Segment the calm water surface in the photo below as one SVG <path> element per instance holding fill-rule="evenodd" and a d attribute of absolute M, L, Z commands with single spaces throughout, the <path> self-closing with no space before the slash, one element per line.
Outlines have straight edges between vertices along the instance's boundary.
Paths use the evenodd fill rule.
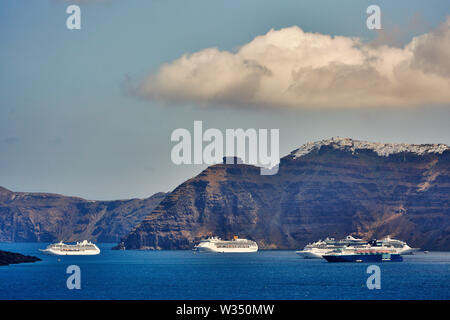
<path fill-rule="evenodd" d="M 296 255 L 294 251 L 261 251 L 257 253 L 241 254 L 194 254 L 189 251 L 111 251 L 113 244 L 99 244 L 102 253 L 97 256 L 49 256 L 41 254 L 37 249 L 45 248 L 47 244 L 37 243 L 0 243 L 0 250 L 7 250 L 40 257 L 43 261 L 37 263 L 13 265 L 0 268 L 0 299 L 450 299 L 450 252 L 433 252 L 404 257 L 404 262 L 379 264 L 381 271 L 381 290 L 368 290 L 366 286 L 368 264 L 331 264 L 323 260 L 305 260 Z M 81 269 L 81 290 L 69 290 L 66 286 L 67 275 L 66 268 L 70 265 L 78 265 Z"/>

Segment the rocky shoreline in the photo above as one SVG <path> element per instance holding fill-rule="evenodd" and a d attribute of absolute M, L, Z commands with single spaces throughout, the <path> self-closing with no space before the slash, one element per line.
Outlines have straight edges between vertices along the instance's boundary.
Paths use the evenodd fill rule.
<path fill-rule="evenodd" d="M 33 256 L 22 255 L 22 254 L 5 251 L 0 251 L 0 266 L 4 266 L 12 264 L 27 263 L 32 262 L 41 261 L 41 259 Z"/>

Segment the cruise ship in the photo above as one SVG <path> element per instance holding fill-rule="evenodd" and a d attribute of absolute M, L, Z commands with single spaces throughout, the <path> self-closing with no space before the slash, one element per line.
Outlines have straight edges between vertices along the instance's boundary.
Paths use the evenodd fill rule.
<path fill-rule="evenodd" d="M 45 249 L 38 249 L 46 254 L 55 255 L 96 255 L 100 253 L 100 249 L 96 245 L 89 241 L 85 240 L 72 245 L 63 243 L 62 241 L 58 243 L 51 244 Z"/>
<path fill-rule="evenodd" d="M 349 235 L 344 238 L 345 239 L 337 240 L 334 238 L 327 238 L 324 240 L 320 240 L 316 242 L 312 243 L 306 245 L 303 250 L 295 252 L 304 258 L 317 259 L 321 258 L 324 254 L 336 249 L 349 246 L 360 246 L 367 245 L 367 241 L 361 239 L 355 238 Z"/>
<path fill-rule="evenodd" d="M 298 254 L 304 258 L 322 258 L 324 254 L 337 249 L 347 247 L 359 248 L 363 249 L 369 246 L 387 250 L 395 254 L 399 254 L 403 255 L 410 254 L 420 249 L 416 248 L 412 248 L 404 242 L 400 240 L 392 239 L 389 236 L 381 240 L 373 240 L 368 242 L 361 239 L 357 239 L 349 235 L 345 238 L 337 241 L 333 238 L 328 238 L 306 245 L 304 249 L 296 252 Z"/>
<path fill-rule="evenodd" d="M 399 240 L 395 239 L 391 239 L 390 236 L 388 236 L 381 240 L 374 240 L 370 242 L 373 246 L 381 246 L 385 247 L 392 248 L 396 251 L 396 253 L 403 255 L 409 255 L 420 250 L 420 248 L 411 248 L 406 242 Z"/>
<path fill-rule="evenodd" d="M 207 252 L 230 253 L 235 253 L 258 252 L 258 246 L 256 242 L 249 240 L 245 239 L 241 239 L 236 236 L 230 241 L 224 240 L 217 237 L 211 237 L 202 240 L 192 249 L 196 252 Z"/>
<path fill-rule="evenodd" d="M 377 247 L 373 247 L 369 246 L 371 247 L 365 248 L 347 247 L 334 250 L 330 252 L 323 255 L 322 257 L 329 262 L 368 262 L 372 263 L 381 262 L 400 262 L 404 260 L 401 255 L 395 252 L 394 248 L 388 249 Z"/>

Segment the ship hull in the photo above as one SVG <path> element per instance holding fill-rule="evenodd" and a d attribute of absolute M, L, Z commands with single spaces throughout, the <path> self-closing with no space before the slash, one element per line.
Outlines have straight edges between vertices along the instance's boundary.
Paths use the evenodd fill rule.
<path fill-rule="evenodd" d="M 348 255 L 324 255 L 323 258 L 332 263 L 337 262 L 355 262 L 368 263 L 391 262 L 400 262 L 404 259 L 398 254 L 372 254 L 364 255 L 350 254 Z"/>
<path fill-rule="evenodd" d="M 417 252 L 421 250 L 418 248 L 408 248 L 400 250 L 399 254 L 404 255 L 412 255 Z"/>
<path fill-rule="evenodd" d="M 257 252 L 259 248 L 220 248 L 212 247 L 208 246 L 208 247 L 199 246 L 195 248 L 195 251 L 201 253 L 248 253 Z"/>
<path fill-rule="evenodd" d="M 296 251 L 296 253 L 300 256 L 305 259 L 321 259 L 324 253 L 318 253 L 310 251 Z"/>

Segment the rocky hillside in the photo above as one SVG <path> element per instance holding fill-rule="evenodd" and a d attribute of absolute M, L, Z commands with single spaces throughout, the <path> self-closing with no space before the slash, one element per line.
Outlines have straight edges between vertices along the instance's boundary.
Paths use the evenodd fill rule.
<path fill-rule="evenodd" d="M 281 159 L 279 174 L 272 176 L 260 176 L 259 168 L 242 164 L 229 165 L 221 164 L 211 166 L 197 176 L 183 183 L 172 192 L 148 215 L 142 223 L 119 243 L 118 248 L 133 249 L 187 249 L 192 247 L 194 242 L 208 235 L 216 235 L 226 239 L 236 235 L 256 240 L 262 249 L 299 249 L 308 242 L 329 236 L 342 237 L 351 233 L 370 239 L 389 235 L 406 241 L 412 246 L 432 250 L 450 250 L 450 149 L 445 145 L 417 145 L 372 143 L 343 138 L 335 138 L 307 144 Z"/>
<path fill-rule="evenodd" d="M 75 241 L 86 239 L 101 242 L 117 242 L 143 220 L 145 216 L 155 208 L 164 197 L 165 193 L 158 193 L 146 199 L 139 199 L 108 201 L 90 201 L 79 198 L 45 193 L 32 193 L 12 192 L 0 186 L 0 241 L 32 242 Z"/>
<path fill-rule="evenodd" d="M 16 253 L 5 251 L 0 250 L 0 266 L 3 266 L 11 264 L 15 264 L 33 262 L 40 261 L 42 260 L 38 258 L 33 256 L 28 256 L 17 253 Z"/>

